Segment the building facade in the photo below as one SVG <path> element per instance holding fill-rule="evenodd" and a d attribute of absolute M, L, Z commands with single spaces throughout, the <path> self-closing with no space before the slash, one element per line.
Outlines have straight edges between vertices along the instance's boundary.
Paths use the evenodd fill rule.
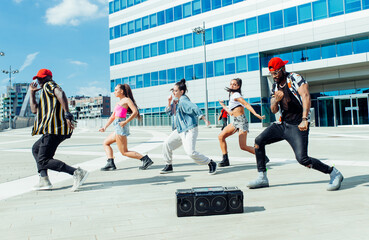
<path fill-rule="evenodd" d="M 109 117 L 111 113 L 110 110 L 110 97 L 106 96 L 101 96 L 101 95 L 96 97 L 76 96 L 68 98 L 69 109 L 72 114 L 73 114 L 75 119 L 83 119 L 100 118 L 104 118 Z"/>
<path fill-rule="evenodd" d="M 143 125 L 169 125 L 169 120 L 164 111 L 167 104 L 167 98 L 174 83 L 185 77 L 188 82 L 188 97 L 205 111 L 206 95 L 208 95 L 208 115 L 210 122 L 214 125 L 221 108 L 217 100 L 228 100 L 228 95 L 224 88 L 229 85 L 230 80 L 237 77 L 243 79 L 242 92 L 244 99 L 251 104 L 257 112 L 268 117 L 261 122 L 246 110 L 246 116 L 254 127 L 265 126 L 276 120 L 270 109 L 270 89 L 272 82 L 267 66 L 269 60 L 276 55 L 289 62 L 286 67 L 287 71 L 299 73 L 308 81 L 312 98 L 312 120 L 316 126 L 332 126 L 369 124 L 368 116 L 369 73 L 369 0 L 232 0 L 182 0 L 178 1 L 164 0 L 115 0 L 109 2 L 110 66 L 111 93 L 118 83 L 128 83 L 131 87 L 144 120 Z M 192 30 L 198 26 L 206 30 L 199 34 Z M 117 100 L 112 93 L 112 108 Z"/>

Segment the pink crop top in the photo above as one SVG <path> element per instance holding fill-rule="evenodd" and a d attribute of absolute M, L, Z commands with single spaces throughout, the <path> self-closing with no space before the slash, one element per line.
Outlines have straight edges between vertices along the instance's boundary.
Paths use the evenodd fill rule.
<path fill-rule="evenodd" d="M 117 104 L 114 110 L 115 116 L 115 117 L 126 118 L 127 113 L 127 109 L 123 107 L 118 104 Z"/>

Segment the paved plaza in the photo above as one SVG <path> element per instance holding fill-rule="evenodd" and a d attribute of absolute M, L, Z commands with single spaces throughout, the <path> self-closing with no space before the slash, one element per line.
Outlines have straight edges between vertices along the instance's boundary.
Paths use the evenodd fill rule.
<path fill-rule="evenodd" d="M 185 155 L 183 147 L 174 152 L 174 173 L 165 175 L 158 174 L 165 164 L 161 152 L 163 140 L 170 134 L 170 127 L 131 127 L 131 135 L 128 139 L 130 149 L 143 153 L 148 153 L 155 163 L 146 172 L 138 169 L 141 163 L 137 160 L 122 157 L 114 144 L 113 148 L 116 154 L 117 171 L 103 172 L 98 169 L 105 165 L 106 159 L 102 145 L 104 139 L 114 128 L 108 129 L 107 133 L 99 133 L 97 128 L 79 126 L 72 137 L 61 144 L 57 151 L 55 158 L 62 160 L 69 164 L 87 169 L 90 173 L 84 185 L 76 192 L 70 192 L 73 182 L 72 177 L 63 173 L 48 172 L 54 187 L 51 191 L 31 191 L 38 179 L 35 163 L 30 149 L 39 136 L 32 137 L 30 128 L 0 131 L 0 240 L 25 240 L 48 239 L 70 240 L 139 239 L 243 239 L 284 240 L 288 239 L 369 240 L 369 126 L 328 128 L 311 128 L 309 150 L 309 155 L 320 159 L 326 163 L 335 165 L 343 174 L 345 178 L 340 191 L 329 192 L 325 190 L 329 180 L 329 176 L 302 166 L 295 161 L 293 151 L 285 141 L 268 146 L 266 150 L 271 161 L 268 165 L 269 188 L 251 190 L 246 187 L 247 183 L 257 177 L 256 165 L 254 156 L 239 149 L 237 135 L 228 138 L 230 167 L 218 169 L 217 175 L 208 175 L 208 166 L 197 165 Z M 175 191 L 179 189 L 206 186 L 236 186 L 244 192 L 244 213 L 236 214 L 177 218 L 176 213 L 176 202 Z M 200 127 L 197 150 L 218 162 L 222 159 L 217 136 L 221 129 Z M 248 138 L 248 145 L 253 145 L 254 139 L 263 129 L 251 128 Z"/>

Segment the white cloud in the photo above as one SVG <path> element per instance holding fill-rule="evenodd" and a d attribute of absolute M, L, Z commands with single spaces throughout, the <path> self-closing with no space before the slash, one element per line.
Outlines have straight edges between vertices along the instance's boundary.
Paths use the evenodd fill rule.
<path fill-rule="evenodd" d="M 75 26 L 79 25 L 82 21 L 86 21 L 86 20 L 98 18 L 107 15 L 106 11 L 106 7 L 107 1 L 100 8 L 97 4 L 91 3 L 91 0 L 62 0 L 61 3 L 51 8 L 47 9 L 46 14 L 46 20 L 48 24 L 53 25 L 70 25 Z M 103 1 L 97 0 L 100 5 L 101 5 Z"/>
<path fill-rule="evenodd" d="M 70 63 L 75 65 L 82 66 L 88 66 L 88 64 L 87 63 L 76 60 L 71 60 Z"/>
<path fill-rule="evenodd" d="M 77 95 L 81 95 L 93 97 L 98 96 L 100 94 L 104 95 L 108 95 L 109 93 L 108 89 L 107 88 L 103 88 L 94 86 L 89 86 L 91 87 L 82 87 L 77 91 Z"/>
<path fill-rule="evenodd" d="M 32 64 L 33 60 L 34 61 L 36 57 L 39 53 L 40 52 L 36 52 L 28 55 L 27 56 L 23 64 L 19 70 L 20 71 L 24 70 L 27 67 Z"/>

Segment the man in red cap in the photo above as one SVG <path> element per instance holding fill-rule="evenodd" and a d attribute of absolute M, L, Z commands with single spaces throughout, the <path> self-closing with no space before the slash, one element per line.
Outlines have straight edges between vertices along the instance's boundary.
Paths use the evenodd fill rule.
<path fill-rule="evenodd" d="M 67 173 L 73 176 L 74 180 L 72 191 L 76 191 L 80 185 L 82 185 L 86 178 L 87 178 L 88 172 L 80 168 L 75 168 L 66 164 L 59 160 L 53 158 L 58 145 L 66 139 L 71 137 L 74 125 L 73 115 L 69 112 L 68 101 L 64 92 L 52 78 L 52 72 L 47 69 L 41 69 L 33 79 L 33 80 L 37 79 L 38 85 L 35 81 L 30 84 L 30 104 L 32 113 L 36 114 L 36 116 L 32 131 L 32 136 L 40 134 L 43 136 L 32 146 L 32 152 L 37 164 L 38 171 L 40 176 L 39 184 L 34 187 L 35 190 L 42 190 L 51 189 L 52 185 L 49 179 L 47 172 L 48 169 Z M 39 103 L 36 102 L 35 92 L 41 90 Z"/>
<path fill-rule="evenodd" d="M 271 110 L 274 114 L 279 111 L 281 115 L 279 123 L 274 123 L 262 132 L 255 140 L 255 152 L 257 163 L 257 167 L 259 174 L 258 178 L 248 184 L 248 188 L 254 188 L 269 187 L 269 182 L 266 174 L 265 153 L 265 147 L 266 145 L 285 140 L 290 144 L 295 154 L 297 161 L 304 166 L 317 170 L 326 174 L 330 174 L 330 182 L 327 188 L 328 191 L 338 190 L 343 180 L 343 176 L 335 167 L 331 167 L 323 163 L 319 160 L 308 156 L 309 117 L 311 102 L 308 85 L 304 78 L 299 74 L 286 72 L 285 66 L 289 61 L 284 61 L 280 58 L 274 57 L 269 62 L 268 66 L 270 73 L 274 80 L 271 93 Z"/>

